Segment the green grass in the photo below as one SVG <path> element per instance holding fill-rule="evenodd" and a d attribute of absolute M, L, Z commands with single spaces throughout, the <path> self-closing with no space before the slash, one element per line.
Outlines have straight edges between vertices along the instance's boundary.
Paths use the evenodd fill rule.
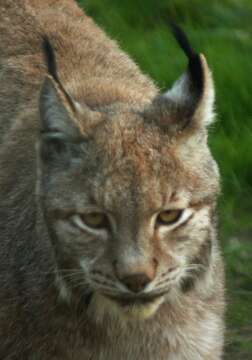
<path fill-rule="evenodd" d="M 169 88 L 174 80 L 182 73 L 186 65 L 186 59 L 171 36 L 166 23 L 168 18 L 172 18 L 184 28 L 196 49 L 206 55 L 215 78 L 217 102 L 216 100 L 217 120 L 210 132 L 209 142 L 215 157 L 219 164 L 222 176 L 222 185 L 223 193 L 220 199 L 220 232 L 226 264 L 228 309 L 227 316 L 228 338 L 227 353 L 232 355 L 232 359 L 252 359 L 252 219 L 252 53 L 252 0 L 172 0 L 79 0 L 89 15 L 120 43 L 121 47 L 132 56 L 144 72 L 150 75 L 163 90 Z"/>

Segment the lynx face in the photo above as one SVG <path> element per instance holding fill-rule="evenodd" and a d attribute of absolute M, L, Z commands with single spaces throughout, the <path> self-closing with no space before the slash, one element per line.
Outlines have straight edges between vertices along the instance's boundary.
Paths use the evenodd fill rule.
<path fill-rule="evenodd" d="M 207 147 L 206 126 L 210 121 L 213 98 L 211 76 L 203 56 L 195 59 L 202 82 L 194 81 L 190 68 L 168 93 L 157 96 L 149 106 L 136 108 L 123 104 L 108 106 L 101 110 L 91 110 L 83 103 L 74 108 L 55 79 L 48 77 L 42 89 L 40 106 L 43 132 L 41 136 L 38 166 L 39 197 L 56 254 L 58 279 L 63 297 L 75 296 L 76 292 L 92 299 L 93 306 L 102 307 L 105 312 L 110 311 L 138 318 L 146 318 L 155 313 L 161 304 L 181 295 L 201 277 L 211 264 L 215 199 L 218 192 L 218 172 L 217 167 Z"/>

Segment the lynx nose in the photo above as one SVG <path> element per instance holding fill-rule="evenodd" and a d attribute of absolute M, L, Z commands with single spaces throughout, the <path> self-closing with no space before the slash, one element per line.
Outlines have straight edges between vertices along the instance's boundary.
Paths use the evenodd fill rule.
<path fill-rule="evenodd" d="M 136 257 L 135 259 L 131 258 L 128 262 L 124 256 L 124 258 L 113 262 L 115 272 L 116 276 L 120 282 L 126 286 L 131 292 L 138 293 L 144 290 L 146 287 L 155 277 L 158 263 L 156 259 L 147 259 L 142 257 Z"/>
<path fill-rule="evenodd" d="M 146 274 L 142 273 L 138 274 L 136 274 L 127 276 L 121 279 L 121 282 L 131 291 L 135 293 L 141 292 L 148 284 L 151 280 Z"/>

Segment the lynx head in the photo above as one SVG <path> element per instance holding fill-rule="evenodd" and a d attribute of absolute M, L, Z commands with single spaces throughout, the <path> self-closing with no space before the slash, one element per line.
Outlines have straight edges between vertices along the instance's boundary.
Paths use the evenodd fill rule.
<path fill-rule="evenodd" d="M 45 41 L 49 72 L 41 91 L 40 104 L 41 123 L 42 129 L 38 156 L 39 162 L 40 201 L 56 255 L 58 277 L 62 296 L 74 297 L 77 292 L 90 300 L 93 307 L 100 307 L 105 312 L 111 312 L 135 318 L 145 318 L 153 315 L 162 304 L 189 291 L 207 271 L 211 261 L 215 239 L 213 229 L 215 201 L 219 190 L 217 166 L 211 155 L 207 145 L 207 126 L 212 122 L 214 94 L 212 78 L 204 56 L 196 54 L 190 47 L 186 37 L 179 29 L 174 28 L 176 37 L 189 58 L 188 69 L 166 94 L 158 94 L 148 106 L 136 108 L 122 103 L 91 109 L 83 103 L 76 103 L 64 89 L 57 76 L 56 65 L 51 45 Z"/>

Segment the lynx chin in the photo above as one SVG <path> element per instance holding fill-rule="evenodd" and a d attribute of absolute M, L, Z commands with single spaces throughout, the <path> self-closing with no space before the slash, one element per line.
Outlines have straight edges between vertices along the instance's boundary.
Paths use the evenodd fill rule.
<path fill-rule="evenodd" d="M 204 55 L 195 53 L 182 29 L 171 25 L 175 38 L 188 59 L 187 69 L 169 90 L 162 94 L 149 77 L 142 74 L 138 67 L 78 6 L 74 0 L 2 0 L 0 4 L 0 285 L 0 360 L 220 360 L 222 355 L 224 328 L 224 280 L 222 259 L 216 233 L 216 203 L 219 192 L 219 171 L 207 145 L 207 133 L 214 116 L 214 88 L 212 76 Z M 173 60 L 167 59 L 167 72 Z"/>

